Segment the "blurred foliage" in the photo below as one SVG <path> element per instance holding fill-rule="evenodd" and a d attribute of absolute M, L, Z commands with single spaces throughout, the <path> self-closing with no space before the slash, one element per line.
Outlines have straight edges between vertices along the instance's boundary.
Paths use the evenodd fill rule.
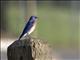
<path fill-rule="evenodd" d="M 38 25 L 38 33 L 39 37 L 43 38 L 45 40 L 46 39 L 47 40 L 52 44 L 57 47 L 61 47 L 59 48 L 63 47 L 68 48 L 66 47 L 70 48 L 68 47 L 74 47 L 72 48 L 79 46 L 77 45 L 78 43 L 78 30 L 77 32 L 78 28 L 77 26 L 79 25 L 75 23 L 76 21 L 75 19 L 75 22 L 74 19 L 72 20 L 72 16 L 76 17 L 72 14 L 71 10 L 72 12 L 72 9 L 70 8 L 66 8 L 66 5 L 64 9 L 63 7 L 60 8 L 56 6 L 53 6 L 46 4 L 43 5 L 38 7 L 38 11 L 39 21 L 40 23 Z M 74 23 L 72 22 L 74 21 L 74 22 Z"/>
<path fill-rule="evenodd" d="M 77 21 L 75 20 L 73 24 L 73 18 L 72 20 L 73 15 L 75 17 L 73 13 L 72 15 L 72 10 L 71 8 L 67 6 L 63 7 L 55 6 L 50 3 L 46 2 L 48 3 L 39 2 L 41 3 L 37 4 L 37 12 L 39 19 L 38 17 L 38 21 L 37 28 L 36 27 L 38 37 L 45 40 L 49 40 L 47 41 L 55 46 L 62 47 L 69 47 L 67 48 L 72 47 L 77 47 L 78 41 L 78 30 L 77 32 L 78 28 L 78 24 L 74 23 Z M 14 36 L 19 36 L 23 29 L 25 24 L 26 23 L 24 19 L 25 15 L 27 15 L 27 12 L 23 10 L 25 10 L 25 7 L 20 10 L 22 8 L 19 8 L 20 6 L 17 2 L 15 6 L 15 4 L 8 6 L 6 7 L 8 7 L 6 11 L 7 16 L 6 17 L 7 23 L 6 21 L 7 25 L 7 31 L 13 35 Z M 33 34 L 34 36 L 35 31 Z M 23 4 L 24 3 L 20 4 L 23 5 Z"/>
<path fill-rule="evenodd" d="M 24 28 L 21 27 L 24 27 L 25 21 L 22 15 L 19 14 L 21 13 L 19 9 L 20 8 L 14 7 L 13 7 L 9 8 L 9 10 L 7 12 L 8 16 L 7 14 L 8 26 L 8 31 L 14 34 L 15 35 L 19 35 L 20 31 Z"/>

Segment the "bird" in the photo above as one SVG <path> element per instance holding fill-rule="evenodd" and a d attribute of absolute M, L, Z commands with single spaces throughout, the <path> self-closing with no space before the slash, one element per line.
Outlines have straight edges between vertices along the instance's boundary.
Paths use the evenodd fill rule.
<path fill-rule="evenodd" d="M 17 39 L 19 40 L 24 37 L 27 36 L 29 36 L 35 29 L 37 21 L 37 16 L 31 16 L 28 21 L 25 25 L 25 26 L 19 38 Z"/>

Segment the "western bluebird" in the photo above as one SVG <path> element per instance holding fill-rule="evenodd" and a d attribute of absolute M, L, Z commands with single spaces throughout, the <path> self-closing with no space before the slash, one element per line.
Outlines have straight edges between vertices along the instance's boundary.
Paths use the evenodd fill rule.
<path fill-rule="evenodd" d="M 27 22 L 23 31 L 19 38 L 19 40 L 23 37 L 24 37 L 28 35 L 33 32 L 36 26 L 36 21 L 37 17 L 35 16 L 31 16 L 28 22 Z"/>

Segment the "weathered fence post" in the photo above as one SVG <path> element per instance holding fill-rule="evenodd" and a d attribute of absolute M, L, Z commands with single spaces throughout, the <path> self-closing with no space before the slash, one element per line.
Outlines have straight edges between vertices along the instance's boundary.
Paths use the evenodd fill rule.
<path fill-rule="evenodd" d="M 31 36 L 31 39 L 27 38 L 26 38 L 22 40 L 18 40 L 14 42 L 9 46 L 7 50 L 7 54 L 8 60 L 53 60 L 52 57 L 52 53 L 47 43 L 45 41 L 45 43 L 41 40 L 36 38 L 32 38 Z"/>
<path fill-rule="evenodd" d="M 29 39 L 26 39 L 22 40 L 18 40 L 13 43 L 8 47 L 7 52 L 8 60 L 33 60 L 32 55 L 31 47 L 30 44 L 30 40 Z"/>

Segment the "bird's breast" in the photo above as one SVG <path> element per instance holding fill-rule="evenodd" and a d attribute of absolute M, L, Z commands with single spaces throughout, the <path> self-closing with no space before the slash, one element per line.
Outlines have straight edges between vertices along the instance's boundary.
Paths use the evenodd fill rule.
<path fill-rule="evenodd" d="M 28 32 L 28 34 L 30 34 L 34 31 L 36 26 L 36 22 L 34 23 L 33 24 L 31 28 Z"/>

